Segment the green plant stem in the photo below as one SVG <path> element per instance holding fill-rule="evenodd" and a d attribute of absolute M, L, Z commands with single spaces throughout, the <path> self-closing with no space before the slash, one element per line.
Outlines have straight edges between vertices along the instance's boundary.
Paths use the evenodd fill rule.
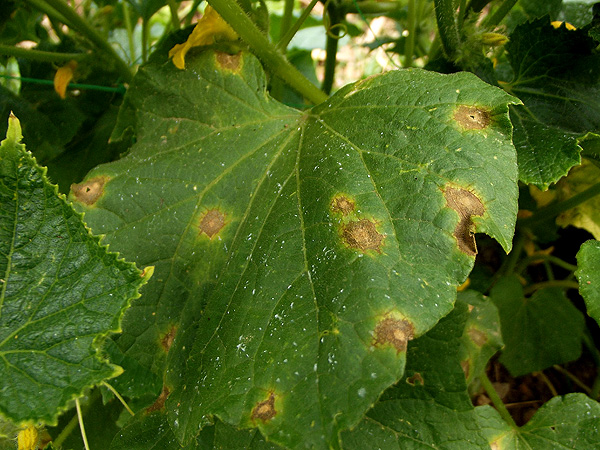
<path fill-rule="evenodd" d="M 329 23 L 328 26 L 326 42 L 326 56 L 324 68 L 324 77 L 321 89 L 325 94 L 329 95 L 332 89 L 335 77 L 335 72 L 337 60 L 338 42 L 340 38 L 339 33 L 340 30 L 338 25 L 340 22 L 340 16 L 334 3 L 335 2 L 330 2 L 328 8 Z"/>
<path fill-rule="evenodd" d="M 543 372 L 539 371 L 540 372 L 534 372 L 533 375 L 541 379 L 543 383 L 547 386 L 551 393 L 553 397 L 555 397 L 559 395 L 556 389 L 552 383 L 548 378 Z"/>
<path fill-rule="evenodd" d="M 350 13 L 354 14 L 359 13 L 365 14 L 382 15 L 401 10 L 403 7 L 403 2 L 389 2 L 367 1 L 356 2 L 355 0 L 341 2 L 340 9 L 344 14 Z"/>
<path fill-rule="evenodd" d="M 46 4 L 44 0 L 25 0 L 32 6 L 46 14 L 52 21 L 57 21 L 70 27 L 75 29 L 75 27 L 70 21 L 57 11 L 53 8 Z"/>
<path fill-rule="evenodd" d="M 300 28 L 304 22 L 309 16 L 312 10 L 319 0 L 312 0 L 310 4 L 304 9 L 301 15 L 297 21 L 292 25 L 280 39 L 278 43 L 277 42 L 277 47 L 279 50 L 284 52 L 287 47 L 292 39 Z"/>
<path fill-rule="evenodd" d="M 518 220 L 517 225 L 527 227 L 534 223 L 544 221 L 552 218 L 567 210 L 571 209 L 588 200 L 600 194 L 600 183 L 597 183 L 584 191 L 568 199 L 558 203 L 553 204 L 539 210 L 530 217 L 524 219 Z"/>
<path fill-rule="evenodd" d="M 131 25 L 131 21 L 129 9 L 129 5 L 127 2 L 123 2 L 122 4 L 124 20 L 128 38 L 129 51 L 130 59 L 131 64 L 134 64 L 136 59 L 135 54 L 135 48 L 133 32 L 133 28 Z"/>
<path fill-rule="evenodd" d="M 79 399 L 75 399 L 75 402 L 80 429 L 85 449 L 89 450 L 89 445 L 88 443 L 84 425 L 83 421 L 83 417 L 80 406 Z"/>
<path fill-rule="evenodd" d="M 178 15 L 178 8 L 177 4 L 175 0 L 168 0 L 167 2 L 170 10 L 171 16 L 171 25 L 173 29 L 174 30 L 178 30 L 180 27 L 180 23 Z"/>
<path fill-rule="evenodd" d="M 281 42 L 282 38 L 290 28 L 292 22 L 294 5 L 295 0 L 285 0 L 284 9 L 281 21 L 279 40 Z"/>
<path fill-rule="evenodd" d="M 294 67 L 287 60 L 268 40 L 264 34 L 257 28 L 236 1 L 228 0 L 210 0 L 209 2 L 225 21 L 227 21 L 238 34 L 249 46 L 252 50 L 271 70 L 275 74 L 313 103 L 321 103 L 329 97 L 322 92 Z"/>
<path fill-rule="evenodd" d="M 497 271 L 505 275 L 510 275 L 515 272 L 516 266 L 524 247 L 526 239 L 526 235 L 519 233 L 515 235 L 514 243 L 512 250 L 509 254 L 504 264 L 504 270 Z"/>
<path fill-rule="evenodd" d="M 97 47 L 100 51 L 107 55 L 115 64 L 116 69 L 124 80 L 128 83 L 132 78 L 132 73 L 127 65 L 119 56 L 111 45 L 93 28 L 62 0 L 44 0 L 44 2 L 64 16 L 74 29 L 78 31 Z"/>
<path fill-rule="evenodd" d="M 591 389 L 587 386 L 578 378 L 570 372 L 562 367 L 558 365 L 554 365 L 553 368 L 570 379 L 570 380 L 583 390 L 590 396 L 592 395 L 592 389 Z"/>
<path fill-rule="evenodd" d="M 417 21 L 416 12 L 416 0 L 408 0 L 407 27 L 408 34 L 406 38 L 404 52 L 404 67 L 410 67 L 412 66 L 414 50 L 416 35 Z"/>
<path fill-rule="evenodd" d="M 122 84 L 117 87 L 113 87 L 97 85 L 84 84 L 74 83 L 70 83 L 67 88 L 75 89 L 79 89 L 92 90 L 115 93 L 124 94 L 126 93 L 126 89 Z M 54 82 L 51 80 L 47 80 L 24 77 L 19 77 L 7 75 L 0 75 L 0 78 L 15 79 L 25 82 L 53 86 Z"/>
<path fill-rule="evenodd" d="M 57 438 L 52 441 L 55 448 L 61 448 L 62 445 L 67 438 L 73 431 L 79 422 L 78 418 L 78 414 L 75 414 L 69 422 L 61 431 Z M 83 414 L 85 414 L 91 406 L 100 396 L 100 390 L 94 390 L 89 397 L 89 401 L 87 403 L 83 408 Z"/>
<path fill-rule="evenodd" d="M 501 416 L 510 426 L 514 428 L 518 428 L 512 417 L 493 386 L 491 382 L 485 373 L 486 372 L 482 372 L 479 377 L 480 381 L 486 392 L 488 396 Z"/>
<path fill-rule="evenodd" d="M 490 16 L 488 16 L 488 20 L 484 21 L 484 25 L 488 27 L 494 27 L 498 25 L 510 11 L 514 7 L 518 0 L 504 0 L 498 9 Z"/>
<path fill-rule="evenodd" d="M 146 63 L 148 59 L 149 41 L 149 36 L 150 28 L 147 20 L 142 19 L 142 30 L 141 39 L 142 63 Z"/>
<path fill-rule="evenodd" d="M 542 282 L 533 284 L 529 286 L 524 289 L 524 295 L 529 295 L 540 289 L 552 287 L 556 287 L 568 289 L 578 289 L 579 285 L 576 281 L 564 280 L 550 280 Z"/>
<path fill-rule="evenodd" d="M 102 384 L 111 391 L 116 398 L 120 401 L 123 406 L 131 416 L 134 416 L 135 414 L 126 402 L 122 396 L 118 393 L 114 387 L 105 381 L 103 381 Z"/>
<path fill-rule="evenodd" d="M 32 49 L 25 49 L 17 47 L 0 44 L 0 54 L 10 56 L 32 60 L 49 62 L 54 63 L 58 63 L 71 60 L 80 61 L 88 56 L 84 53 L 60 53 L 36 50 Z"/>
<path fill-rule="evenodd" d="M 444 52 L 449 59 L 453 61 L 457 57 L 460 40 L 454 11 L 453 0 L 434 0 L 436 19 L 438 27 L 438 33 Z"/>
<path fill-rule="evenodd" d="M 552 255 L 540 254 L 535 254 L 526 258 L 525 258 L 520 262 L 518 268 L 514 271 L 520 274 L 525 270 L 527 266 L 537 261 L 545 261 L 549 262 L 570 272 L 577 270 L 577 265 L 570 264 L 563 260 Z"/>
<path fill-rule="evenodd" d="M 459 4 L 458 17 L 458 25 L 459 29 L 461 29 L 466 15 L 466 11 L 467 5 L 466 6 L 467 1 L 465 0 L 460 0 Z"/>

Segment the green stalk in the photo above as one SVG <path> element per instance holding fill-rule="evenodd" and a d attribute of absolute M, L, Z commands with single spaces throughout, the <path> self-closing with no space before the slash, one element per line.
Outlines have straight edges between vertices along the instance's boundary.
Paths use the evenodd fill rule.
<path fill-rule="evenodd" d="M 55 63 L 59 63 L 71 60 L 80 61 L 89 56 L 84 53 L 60 53 L 43 51 L 31 49 L 25 49 L 17 47 L 0 44 L 0 54 L 10 56 L 32 60 Z"/>
<path fill-rule="evenodd" d="M 292 21 L 293 15 L 294 4 L 294 0 L 285 0 L 284 9 L 283 15 L 281 21 L 279 40 L 279 42 L 289 29 Z"/>
<path fill-rule="evenodd" d="M 479 377 L 481 383 L 490 399 L 502 418 L 513 428 L 517 429 L 518 427 L 502 401 L 496 391 L 491 382 L 485 373 L 486 372 L 482 372 Z"/>
<path fill-rule="evenodd" d="M 57 11 L 45 3 L 44 0 L 26 0 L 28 3 L 45 14 L 53 21 L 57 21 L 61 23 L 66 25 L 71 28 L 75 28 L 70 21 Z"/>
<path fill-rule="evenodd" d="M 391 2 L 367 1 L 355 2 L 355 0 L 350 0 L 341 3 L 340 8 L 340 12 L 357 14 L 356 13 L 380 15 L 388 14 L 397 11 L 401 10 L 403 6 L 403 2 Z"/>
<path fill-rule="evenodd" d="M 458 19 L 458 28 L 462 28 L 466 14 L 467 3 L 466 0 L 460 0 L 459 6 Z"/>
<path fill-rule="evenodd" d="M 518 0 L 504 0 L 498 9 L 490 16 L 488 16 L 488 20 L 484 21 L 484 26 L 490 27 L 494 27 L 498 25 L 510 11 L 514 7 Z"/>
<path fill-rule="evenodd" d="M 180 27 L 180 23 L 178 15 L 178 8 L 177 3 L 173 0 L 168 0 L 167 2 L 170 10 L 171 16 L 171 25 L 173 29 L 174 30 L 178 30 Z"/>
<path fill-rule="evenodd" d="M 434 0 L 436 18 L 438 27 L 438 32 L 444 52 L 450 60 L 455 60 L 458 54 L 458 52 L 460 41 L 453 4 L 453 0 Z"/>
<path fill-rule="evenodd" d="M 329 98 L 315 86 L 294 67 L 287 60 L 268 40 L 266 36 L 260 31 L 246 14 L 236 1 L 228 0 L 208 0 L 211 5 L 225 21 L 227 21 L 238 34 L 249 46 L 258 57 L 271 69 L 274 74 L 278 76 L 301 94 L 314 103 L 321 103 Z"/>
<path fill-rule="evenodd" d="M 522 226 L 526 227 L 538 222 L 548 220 L 558 215 L 563 212 L 573 208 L 586 201 L 600 194 L 600 183 L 597 183 L 586 190 L 568 199 L 558 203 L 553 204 L 539 210 L 530 217 L 522 219 L 517 221 L 518 226 Z"/>
<path fill-rule="evenodd" d="M 324 77 L 321 89 L 325 94 L 329 95 L 332 89 L 335 76 L 335 72 L 337 60 L 337 56 L 339 36 L 339 22 L 337 19 L 335 12 L 330 12 L 330 26 L 327 32 L 326 45 L 326 55 L 324 71 Z"/>
<path fill-rule="evenodd" d="M 407 16 L 408 34 L 407 38 L 405 42 L 404 57 L 404 67 L 410 67 L 412 66 L 414 50 L 416 35 L 417 21 L 416 12 L 416 0 L 408 0 L 408 14 Z"/>
<path fill-rule="evenodd" d="M 563 280 L 549 280 L 542 282 L 533 284 L 524 289 L 524 295 L 528 295 L 532 294 L 536 291 L 544 288 L 555 287 L 563 288 L 568 289 L 579 289 L 579 285 L 577 281 Z"/>
<path fill-rule="evenodd" d="M 520 274 L 525 270 L 528 265 L 534 262 L 539 261 L 546 261 L 571 272 L 577 271 L 577 266 L 569 263 L 559 258 L 552 255 L 540 254 L 535 254 L 522 260 L 515 272 Z"/>
<path fill-rule="evenodd" d="M 312 0 L 310 4 L 304 9 L 301 15 L 297 21 L 288 29 L 286 33 L 282 36 L 277 44 L 277 48 L 282 51 L 285 51 L 289 43 L 295 35 L 300 28 L 304 22 L 309 16 L 312 10 L 319 0 Z"/>
<path fill-rule="evenodd" d="M 147 62 L 148 58 L 149 42 L 149 36 L 150 28 L 147 20 L 142 19 L 142 32 L 141 36 L 142 58 L 143 63 Z"/>
<path fill-rule="evenodd" d="M 135 46 L 134 42 L 133 29 L 131 25 L 131 20 L 129 10 L 129 5 L 127 2 L 123 2 L 122 4 L 124 20 L 125 22 L 125 26 L 127 31 L 130 59 L 131 64 L 134 64 L 136 59 L 135 54 Z"/>
<path fill-rule="evenodd" d="M 75 89 L 93 90 L 107 92 L 116 93 L 124 95 L 126 92 L 126 88 L 122 85 L 115 87 L 106 86 L 75 83 L 69 83 L 68 88 Z M 20 77 L 5 75 L 0 75 L 0 78 L 13 79 L 19 80 L 23 82 L 27 82 L 31 83 L 44 85 L 53 86 L 54 84 L 53 80 L 37 79 L 36 78 Z"/>
<path fill-rule="evenodd" d="M 72 28 L 76 29 L 114 62 L 117 70 L 123 79 L 128 82 L 132 79 L 132 74 L 128 66 L 119 56 L 111 45 L 93 28 L 72 9 L 65 3 L 61 0 L 44 0 L 44 2 L 54 9 L 66 19 Z"/>

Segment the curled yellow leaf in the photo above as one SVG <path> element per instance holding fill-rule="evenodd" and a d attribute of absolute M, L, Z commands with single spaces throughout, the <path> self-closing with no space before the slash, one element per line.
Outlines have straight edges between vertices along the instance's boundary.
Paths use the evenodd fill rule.
<path fill-rule="evenodd" d="M 185 69 L 185 57 L 188 51 L 193 47 L 210 45 L 220 40 L 237 40 L 238 36 L 236 32 L 230 27 L 212 7 L 207 6 L 204 13 L 185 43 L 175 45 L 169 52 L 169 57 L 172 57 L 173 64 L 180 69 Z"/>
<path fill-rule="evenodd" d="M 56 73 L 54 79 L 54 89 L 63 100 L 66 96 L 66 91 L 67 87 L 73 78 L 75 69 L 77 68 L 77 61 L 71 60 L 64 66 L 59 68 Z"/>

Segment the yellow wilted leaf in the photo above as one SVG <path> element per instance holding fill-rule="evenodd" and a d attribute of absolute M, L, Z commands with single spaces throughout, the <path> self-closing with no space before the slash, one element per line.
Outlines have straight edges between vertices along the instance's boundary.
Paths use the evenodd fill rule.
<path fill-rule="evenodd" d="M 238 36 L 236 32 L 230 27 L 212 7 L 207 6 L 204 13 L 185 43 L 175 45 L 169 52 L 169 57 L 173 58 L 172 60 L 175 66 L 180 69 L 185 69 L 185 57 L 188 51 L 193 47 L 210 45 L 219 40 L 237 40 Z"/>
<path fill-rule="evenodd" d="M 73 78 L 75 69 L 77 68 L 77 61 L 71 60 L 64 66 L 59 68 L 56 73 L 54 79 L 54 86 L 55 90 L 62 99 L 65 99 L 66 95 L 66 91 L 67 87 Z"/>

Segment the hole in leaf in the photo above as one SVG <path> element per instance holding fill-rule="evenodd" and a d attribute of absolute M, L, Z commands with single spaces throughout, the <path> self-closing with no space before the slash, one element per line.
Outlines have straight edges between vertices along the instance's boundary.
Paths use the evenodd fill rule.
<path fill-rule="evenodd" d="M 204 233 L 211 239 L 224 227 L 225 223 L 225 215 L 217 209 L 211 209 L 205 213 L 200 222 L 199 228 L 201 234 Z"/>
<path fill-rule="evenodd" d="M 408 341 L 414 337 L 414 326 L 408 321 L 387 316 L 377 323 L 374 332 L 374 340 L 373 345 L 377 347 L 387 346 L 391 346 L 396 349 L 397 354 L 406 351 Z"/>
<path fill-rule="evenodd" d="M 473 223 L 470 216 L 482 216 L 485 212 L 485 207 L 479 198 L 474 194 L 467 190 L 459 188 L 447 187 L 444 193 L 447 205 L 458 213 L 459 217 L 459 221 L 457 224 L 453 233 L 457 241 L 460 250 L 468 255 L 473 256 L 477 255 L 477 249 L 473 229 Z"/>
<path fill-rule="evenodd" d="M 265 423 L 273 418 L 278 413 L 275 409 L 275 396 L 272 391 L 269 395 L 268 399 L 258 403 L 256 405 L 252 411 L 251 417 L 253 421 L 260 420 Z"/>
<path fill-rule="evenodd" d="M 467 130 L 482 129 L 488 127 L 491 121 L 490 111 L 473 106 L 461 105 L 454 111 L 454 118 L 462 128 Z"/>
<path fill-rule="evenodd" d="M 341 195 L 334 198 L 331 204 L 331 211 L 335 213 L 340 213 L 345 216 L 351 213 L 355 210 L 355 202 L 354 202 L 345 196 Z"/>
<path fill-rule="evenodd" d="M 155 411 L 162 410 L 168 397 L 170 394 L 170 389 L 165 385 L 163 385 L 163 388 L 161 393 L 155 402 L 150 406 L 146 409 L 146 413 L 148 414 Z"/>
<path fill-rule="evenodd" d="M 375 250 L 380 253 L 381 251 L 382 242 L 385 236 L 377 231 L 375 223 L 367 219 L 362 219 L 358 221 L 351 221 L 343 227 L 342 234 L 343 238 L 348 246 L 363 251 L 370 250 Z"/>
<path fill-rule="evenodd" d="M 108 178 L 106 177 L 96 177 L 82 183 L 71 185 L 70 189 L 76 200 L 87 205 L 94 205 L 104 193 L 104 186 Z"/>

